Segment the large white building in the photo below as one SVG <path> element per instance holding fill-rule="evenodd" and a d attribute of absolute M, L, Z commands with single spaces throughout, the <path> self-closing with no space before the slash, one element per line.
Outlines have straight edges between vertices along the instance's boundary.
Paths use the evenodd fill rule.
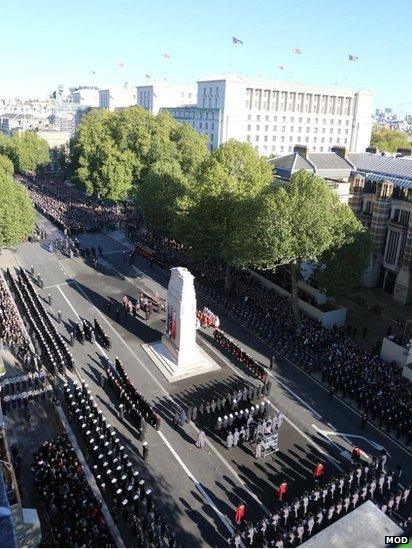
<path fill-rule="evenodd" d="M 72 91 L 70 97 L 73 104 L 79 107 L 99 107 L 100 103 L 100 95 L 99 91 L 96 87 L 92 87 L 82 86 Z"/>
<path fill-rule="evenodd" d="M 137 105 L 142 106 L 154 115 L 158 114 L 159 110 L 163 108 L 191 105 L 197 105 L 197 90 L 196 85 L 173 85 L 166 82 L 156 82 L 136 87 L 137 95 Z"/>
<path fill-rule="evenodd" d="M 99 107 L 110 110 L 114 110 L 118 108 L 122 108 L 136 105 L 136 87 L 131 87 L 123 86 L 121 87 L 110 87 L 109 89 L 105 89 L 99 90 Z"/>
<path fill-rule="evenodd" d="M 277 81 L 266 81 L 246 78 L 239 75 L 227 75 L 212 79 L 197 81 L 197 102 L 195 106 L 167 108 L 178 121 L 188 123 L 199 132 L 209 136 L 209 148 L 214 149 L 231 138 L 249 142 L 263 155 L 278 155 L 292 152 L 295 144 L 307 145 L 314 152 L 327 152 L 334 146 L 346 146 L 351 152 L 364 151 L 369 144 L 372 124 L 373 93 L 369 90 L 356 91 L 338 88 L 318 88 Z"/>

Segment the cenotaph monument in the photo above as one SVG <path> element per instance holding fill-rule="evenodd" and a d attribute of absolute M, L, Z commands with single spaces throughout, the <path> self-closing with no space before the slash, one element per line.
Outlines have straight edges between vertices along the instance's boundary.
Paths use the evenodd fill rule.
<path fill-rule="evenodd" d="M 168 287 L 166 306 L 166 314 L 165 331 L 160 341 L 142 346 L 154 363 L 170 383 L 178 380 L 216 370 L 220 368 L 196 343 L 196 296 L 194 286 L 194 277 L 185 267 L 171 268 L 171 276 Z"/>

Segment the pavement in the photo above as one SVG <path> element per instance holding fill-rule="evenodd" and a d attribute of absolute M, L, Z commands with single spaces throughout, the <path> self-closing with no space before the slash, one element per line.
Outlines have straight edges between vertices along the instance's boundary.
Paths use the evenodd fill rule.
<path fill-rule="evenodd" d="M 96 316 L 113 343 L 109 352 L 96 345 L 76 343 L 72 350 L 79 376 L 86 380 L 110 423 L 120 432 L 130 457 L 153 490 L 154 499 L 169 522 L 175 526 L 181 544 L 185 547 L 224 546 L 233 528 L 233 516 L 236 506 L 243 501 L 246 505 L 248 519 L 255 520 L 276 507 L 276 489 L 285 478 L 289 485 L 289 499 L 313 487 L 312 472 L 317 460 L 325 460 L 327 477 L 349 467 L 352 443 L 359 444 L 366 454 L 376 453 L 383 447 L 389 451 L 389 466 L 394 468 L 400 462 L 404 467 L 403 484 L 411 483 L 410 451 L 373 425 L 361 428 L 359 414 L 336 396 L 331 402 L 327 390 L 315 379 L 304 373 L 288 360 L 280 357 L 270 374 L 272 382 L 270 401 L 285 414 L 286 420 L 279 433 L 279 452 L 256 462 L 251 452 L 238 448 L 228 451 L 205 424 L 208 444 L 200 451 L 195 445 L 197 427 L 191 423 L 176 431 L 173 427 L 171 419 L 180 406 L 228 393 L 228 389 L 258 383 L 216 348 L 214 352 L 219 358 L 221 370 L 170 384 L 155 367 L 142 348 L 142 344 L 159 340 L 164 329 L 164 314 L 154 313 L 150 322 L 121 315 L 117 321 L 116 310 L 123 311 L 121 301 L 124 294 L 135 297 L 142 291 L 150 295 L 156 292 L 165 300 L 169 273 L 141 258 L 129 265 L 123 261 L 123 252 L 130 246 L 121 233 L 87 234 L 79 237 L 83 244 L 103 247 L 104 258 L 97 273 L 83 258 L 68 258 L 59 252 L 49 252 L 45 243 L 23 243 L 13 255 L 14 261 L 28 269 L 32 264 L 44 281 L 44 290 L 36 289 L 41 297 L 52 296 L 52 305 L 45 305 L 54 319 L 61 310 L 63 322 L 55 324 L 60 332 L 68 341 L 68 333 L 80 318 L 92 321 Z M 110 391 L 101 387 L 100 379 L 109 358 L 112 362 L 117 355 L 123 363 L 133 383 L 155 407 L 162 418 L 160 432 L 148 427 L 146 435 L 150 450 L 148 461 L 144 463 L 140 456 L 142 447 L 134 427 L 125 420 L 120 421 L 117 414 L 118 401 Z M 222 329 L 266 367 L 274 350 L 211 303 L 198 296 L 198 307 L 206 305 L 220 316 Z M 58 230 L 47 220 L 39 215 L 39 220 L 47 229 L 51 239 L 58 235 Z M 202 330 L 200 336 L 206 345 L 215 346 L 211 330 Z M 125 537 L 128 546 L 132 546 L 134 541 Z"/>

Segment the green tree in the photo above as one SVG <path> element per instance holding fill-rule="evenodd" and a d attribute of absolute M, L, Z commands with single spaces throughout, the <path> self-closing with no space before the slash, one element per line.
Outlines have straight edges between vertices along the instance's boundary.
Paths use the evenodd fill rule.
<path fill-rule="evenodd" d="M 328 294 L 337 297 L 345 295 L 362 283 L 362 275 L 369 264 L 372 251 L 372 245 L 370 233 L 354 215 L 349 206 L 342 204 L 336 212 L 333 232 L 334 236 L 334 243 L 323 255 L 315 270 L 314 277 L 318 285 Z"/>
<path fill-rule="evenodd" d="M 377 147 L 379 150 L 391 153 L 396 152 L 398 148 L 412 148 L 412 143 L 407 134 L 401 131 L 378 125 L 374 125 L 372 129 L 371 141 L 371 145 Z"/>
<path fill-rule="evenodd" d="M 221 258 L 225 260 L 227 267 L 225 286 L 229 289 L 231 265 L 244 266 L 252 260 L 254 243 L 245 246 L 246 236 L 254 231 L 254 224 L 251 210 L 255 205 L 257 195 L 270 185 L 273 179 L 272 168 L 266 160 L 260 158 L 257 152 L 248 144 L 231 140 L 215 151 L 203 162 L 198 171 L 196 182 L 178 203 L 177 222 L 177 233 L 180 240 L 186 244 L 190 253 L 196 258 Z"/>
<path fill-rule="evenodd" d="M 175 142 L 177 149 L 177 159 L 180 164 L 183 173 L 191 177 L 195 177 L 200 165 L 207 157 L 209 153 L 207 147 L 207 137 L 197 132 L 188 124 L 179 124 L 171 131 L 171 139 Z"/>
<path fill-rule="evenodd" d="M 14 172 L 14 167 L 12 161 L 6 156 L 2 154 L 0 154 L 0 171 L 3 171 L 6 175 L 13 176 Z"/>
<path fill-rule="evenodd" d="M 342 206 L 339 202 L 337 194 L 329 188 L 323 179 L 302 170 L 293 176 L 289 184 L 276 187 L 261 201 L 261 209 L 257 216 L 255 224 L 256 229 L 250 237 L 257 243 L 256 250 L 256 266 L 261 268 L 274 270 L 279 265 L 289 265 L 291 277 L 291 303 L 296 321 L 296 331 L 300 334 L 301 326 L 301 320 L 298 303 L 297 286 L 297 267 L 302 261 L 317 262 L 327 250 L 331 248 L 338 239 L 336 232 L 337 224 L 337 216 L 341 216 L 340 210 Z"/>
<path fill-rule="evenodd" d="M 10 138 L 10 158 L 13 162 L 16 172 L 25 174 L 31 172 L 33 172 L 46 165 L 50 162 L 49 147 L 46 141 L 38 136 L 35 132 L 28 131 L 21 134 L 17 133 Z"/>
<path fill-rule="evenodd" d="M 10 137 L 9 137 L 4 134 L 0 132 L 0 154 L 9 158 L 11 158 L 11 152 L 12 150 L 11 141 Z"/>
<path fill-rule="evenodd" d="M 82 117 L 76 138 L 71 142 L 70 163 L 70 172 L 74 175 L 74 180 L 80 184 L 89 194 L 115 201 L 124 199 L 131 187 L 137 164 L 135 156 L 125 147 L 119 146 L 114 137 L 114 125 L 117 114 L 109 111 L 96 109 L 91 111 Z"/>
<path fill-rule="evenodd" d="M 26 189 L 20 184 L 15 182 L 11 175 L 0 169 L 0 247 L 9 246 L 14 246 L 25 240 L 33 231 L 35 219 L 35 211 Z"/>
<path fill-rule="evenodd" d="M 153 164 L 146 176 L 139 184 L 136 191 L 136 203 L 146 219 L 153 228 L 166 235 L 174 234 L 179 200 L 185 196 L 188 188 L 188 181 L 181 168 L 177 160 L 160 160 Z"/>

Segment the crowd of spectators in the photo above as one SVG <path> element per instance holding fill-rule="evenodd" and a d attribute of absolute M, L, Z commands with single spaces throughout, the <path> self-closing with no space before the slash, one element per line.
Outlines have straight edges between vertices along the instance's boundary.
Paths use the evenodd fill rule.
<path fill-rule="evenodd" d="M 21 318 L 10 292 L 6 281 L 0 272 L 0 343 L 10 348 L 15 356 L 22 350 L 27 348 L 29 343 L 28 336 Z"/>
<path fill-rule="evenodd" d="M 392 434 L 410 444 L 412 440 L 412 383 L 401 374 L 401 368 L 383 362 L 377 354 L 361 347 L 342 329 L 326 329 L 313 319 L 303 316 L 301 335 L 296 337 L 294 315 L 289 299 L 264 286 L 249 272 L 232 268 L 232 284 L 230 290 L 225 291 L 224 286 L 226 269 L 223 262 L 211 261 L 195 262 L 185 255 L 182 245 L 172 239 L 159 236 L 153 231 L 135 228 L 128 234 L 138 244 L 145 246 L 153 251 L 158 262 L 164 267 L 185 266 L 191 270 L 196 277 L 197 288 L 208 300 L 212 301 L 279 351 L 311 374 L 318 373 L 329 386 L 331 393 L 340 393 L 343 398 L 350 398 L 355 401 L 363 413 L 366 420 L 375 420 Z"/>
<path fill-rule="evenodd" d="M 36 176 L 38 177 L 22 180 L 27 186 L 29 195 L 38 210 L 56 224 L 60 229 L 72 234 L 114 229 L 125 221 L 125 213 L 121 207 L 108 204 L 98 198 L 84 194 L 81 190 L 74 186 L 53 178 Z"/>
<path fill-rule="evenodd" d="M 78 460 L 75 452 L 66 435 L 61 435 L 55 439 L 45 442 L 33 456 L 32 470 L 34 485 L 47 508 L 53 532 L 53 536 L 57 547 L 115 547 L 114 543 L 101 511 L 100 505 L 94 496 L 87 482 L 82 466 Z"/>

